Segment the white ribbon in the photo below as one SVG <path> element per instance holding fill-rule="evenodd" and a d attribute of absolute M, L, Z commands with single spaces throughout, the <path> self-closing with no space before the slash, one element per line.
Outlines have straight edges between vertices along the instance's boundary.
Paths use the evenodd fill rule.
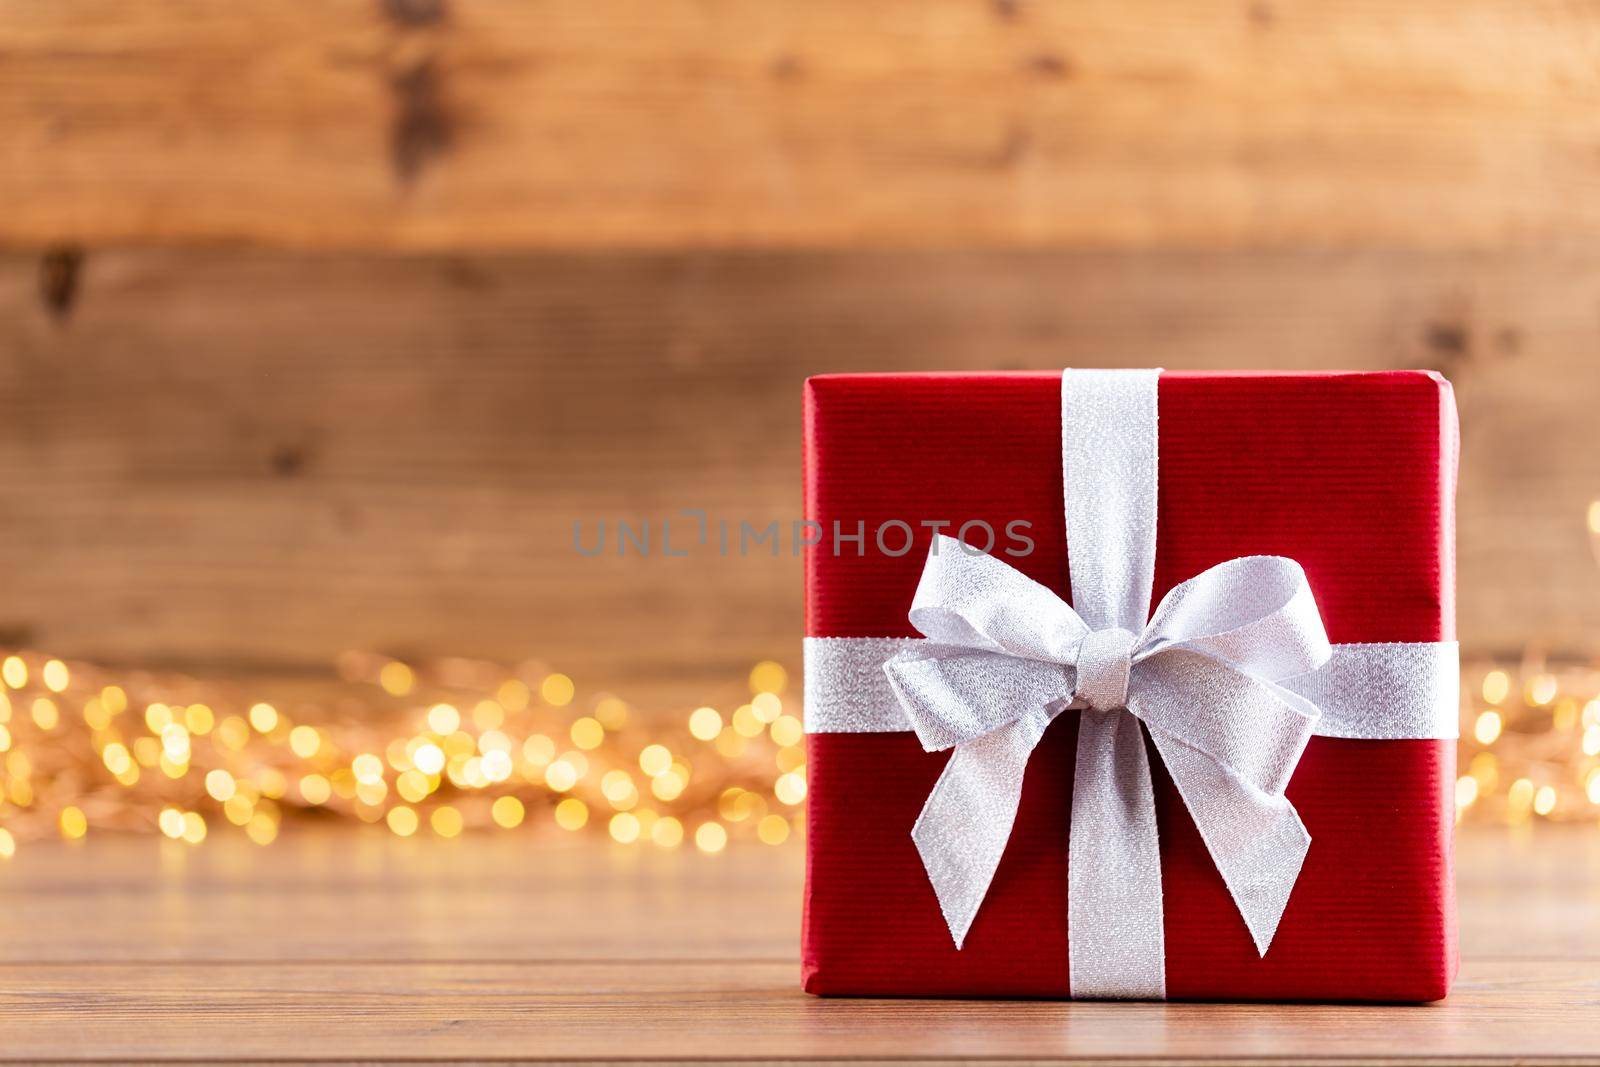
<path fill-rule="evenodd" d="M 1138 720 L 1146 725 L 1262 953 L 1270 943 L 1310 839 L 1283 792 L 1319 714 L 1313 704 L 1276 682 L 1317 669 L 1331 652 L 1301 568 L 1282 557 L 1247 557 L 1222 564 L 1173 589 L 1138 636 L 1121 629 L 1091 630 L 1079 614 L 1046 588 L 999 561 L 943 536 L 935 542 L 911 609 L 912 622 L 929 640 L 911 643 L 884 666 L 888 681 L 925 750 L 955 749 L 912 832 L 956 943 L 962 945 L 1011 833 L 1027 759 L 1054 716 L 1070 708 L 1081 712 L 1069 858 L 1072 992 L 1076 996 L 1160 996 L 1163 988 L 1159 860 L 1150 774 Z"/>
<path fill-rule="evenodd" d="M 954 749 L 912 832 L 957 947 L 964 942 L 1012 831 L 1027 760 L 1053 717 L 1068 709 L 1080 714 L 1069 850 L 1070 989 L 1074 997 L 1159 998 L 1165 995 L 1160 856 L 1144 730 L 1149 733 L 1262 955 L 1268 950 L 1311 838 L 1283 792 L 1320 715 L 1316 704 L 1297 691 L 1332 655 L 1304 573 L 1292 559 L 1258 556 L 1224 562 L 1173 589 L 1147 619 L 1154 568 L 1157 454 L 1156 371 L 1067 371 L 1063 377 L 1063 471 L 1073 606 L 998 560 L 941 535 L 933 544 L 909 617 L 927 641 L 869 642 L 865 658 L 837 658 L 827 682 L 870 692 L 863 665 L 889 655 L 883 671 L 912 728 L 927 750 Z M 1343 675 L 1331 684 L 1342 694 L 1350 685 Z M 808 642 L 808 683 L 816 682 Z"/>
<path fill-rule="evenodd" d="M 1368 740 L 1453 739 L 1459 737 L 1459 650 L 1456 641 L 1403 643 L 1333 643 L 1331 660 L 1315 672 L 1280 681 L 1282 686 L 1310 700 L 1322 712 L 1313 727 L 1313 736 Z M 891 687 L 883 666 L 896 654 L 926 643 L 924 638 L 810 637 L 804 639 L 805 730 L 809 733 L 872 733 L 909 732 L 910 724 Z"/>

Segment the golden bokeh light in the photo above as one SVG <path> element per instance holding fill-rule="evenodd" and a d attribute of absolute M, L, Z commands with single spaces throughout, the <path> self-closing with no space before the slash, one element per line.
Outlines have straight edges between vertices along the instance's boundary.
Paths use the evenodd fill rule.
<path fill-rule="evenodd" d="M 514 796 L 506 795 L 496 799 L 491 807 L 491 817 L 496 825 L 505 829 L 512 829 L 521 825 L 525 817 L 525 807 L 521 800 Z"/>
<path fill-rule="evenodd" d="M 804 734 L 803 726 L 800 720 L 790 715 L 781 715 L 769 726 L 769 732 L 773 742 L 781 747 L 786 748 L 797 745 L 803 740 Z"/>
<path fill-rule="evenodd" d="M 721 851 L 726 847 L 728 840 L 727 830 L 720 824 L 716 822 L 706 822 L 697 827 L 694 837 L 695 846 L 701 851 L 707 853 L 716 853 Z"/>
<path fill-rule="evenodd" d="M 248 718 L 250 725 L 261 734 L 270 734 L 277 727 L 279 720 L 278 712 L 274 706 L 265 702 L 255 704 L 249 709 Z"/>
<path fill-rule="evenodd" d="M 650 777 L 655 777 L 667 771 L 672 766 L 673 758 L 671 751 L 663 745 L 656 743 L 645 746 L 641 751 L 638 760 L 641 770 Z"/>
<path fill-rule="evenodd" d="M 46 688 L 55 693 L 60 693 L 65 691 L 70 683 L 70 672 L 65 664 L 60 659 L 48 659 L 44 665 L 41 672 L 42 681 Z"/>
<path fill-rule="evenodd" d="M 594 717 L 608 731 L 614 732 L 622 729 L 626 724 L 628 717 L 628 706 L 622 699 L 612 696 L 604 696 L 597 701 L 593 713 Z"/>
<path fill-rule="evenodd" d="M 383 781 L 384 769 L 383 761 L 376 755 L 372 753 L 361 753 L 354 757 L 351 763 L 351 770 L 358 783 L 367 784 L 379 783 Z"/>
<path fill-rule="evenodd" d="M 779 663 L 770 660 L 757 663 L 750 672 L 748 680 L 751 691 L 756 694 L 767 692 L 781 695 L 787 684 L 787 670 Z"/>
<path fill-rule="evenodd" d="M 61 835 L 68 839 L 80 839 L 86 835 L 88 828 L 88 821 L 83 811 L 78 806 L 70 805 L 62 809 L 58 817 L 58 825 Z"/>
<path fill-rule="evenodd" d="M 1536 790 L 1532 804 L 1533 811 L 1540 816 L 1547 816 L 1553 812 L 1556 806 L 1558 797 L 1557 791 L 1552 786 L 1544 785 Z"/>
<path fill-rule="evenodd" d="M 674 800 L 682 794 L 687 786 L 687 778 L 680 773 L 675 765 L 664 772 L 654 777 L 651 782 L 651 792 L 657 799 L 669 802 Z"/>
<path fill-rule="evenodd" d="M 302 797 L 309 805 L 316 806 L 324 804 L 331 798 L 333 790 L 329 779 L 322 775 L 313 773 L 302 777 L 299 781 L 298 788 Z"/>
<path fill-rule="evenodd" d="M 145 708 L 144 719 L 147 728 L 154 734 L 159 734 L 166 726 L 171 725 L 174 721 L 172 710 L 168 705 L 162 702 L 152 702 Z"/>
<path fill-rule="evenodd" d="M 774 786 L 774 793 L 778 800 L 787 805 L 797 805 L 803 801 L 806 795 L 807 787 L 805 778 L 799 772 L 790 772 L 780 776 Z"/>
<path fill-rule="evenodd" d="M 552 762 L 545 770 L 545 782 L 548 788 L 556 792 L 565 792 L 573 788 L 577 781 L 579 776 L 576 769 L 572 763 L 564 758 Z"/>
<path fill-rule="evenodd" d="M 588 807 L 584 802 L 576 798 L 568 797 L 557 804 L 554 814 L 555 822 L 564 830 L 575 831 L 583 828 L 588 821 Z"/>
<path fill-rule="evenodd" d="M 653 843 L 662 848 L 674 848 L 679 846 L 684 838 L 684 829 L 681 821 L 675 817 L 669 816 L 663 816 L 654 821 L 651 827 L 650 836 Z"/>
<path fill-rule="evenodd" d="M 614 769 L 607 772 L 601 779 L 601 792 L 612 807 L 620 811 L 629 810 L 639 802 L 639 792 L 632 777 L 626 770 Z"/>
<path fill-rule="evenodd" d="M 1485 745 L 1490 745 L 1500 736 L 1503 726 L 1503 719 L 1498 711 L 1489 710 L 1483 712 L 1477 717 L 1473 730 L 1474 736 L 1479 743 Z"/>
<path fill-rule="evenodd" d="M 757 833 L 760 840 L 768 845 L 778 845 L 787 840 L 790 834 L 789 822 L 782 815 L 770 814 L 761 819 L 757 827 Z"/>
<path fill-rule="evenodd" d="M 430 826 L 434 833 L 441 837 L 450 838 L 456 837 L 463 831 L 464 821 L 461 814 L 455 807 L 448 805 L 443 805 L 432 810 L 429 819 Z"/>
<path fill-rule="evenodd" d="M 497 701 L 484 699 L 479 701 L 474 705 L 471 716 L 473 724 L 480 730 L 489 731 L 495 731 L 504 723 L 506 712 L 504 707 Z"/>
<path fill-rule="evenodd" d="M 575 687 L 572 679 L 564 674 L 554 673 L 547 676 L 542 682 L 540 688 L 541 699 L 547 704 L 553 707 L 563 707 L 571 702 L 575 694 Z"/>
<path fill-rule="evenodd" d="M 33 721 L 40 729 L 48 732 L 56 729 L 60 722 L 59 710 L 54 700 L 47 697 L 38 697 L 31 704 L 31 717 Z"/>
<path fill-rule="evenodd" d="M 539 769 L 544 768 L 555 756 L 556 748 L 553 740 L 545 735 L 536 733 L 527 737 L 522 746 L 523 759 L 533 767 Z"/>
<path fill-rule="evenodd" d="M 623 844 L 631 844 L 638 840 L 641 830 L 641 825 L 638 817 L 628 812 L 619 812 L 611 817 L 608 826 L 609 834 L 614 841 Z"/>
<path fill-rule="evenodd" d="M 294 727 L 289 733 L 289 744 L 292 752 L 297 756 L 303 759 L 309 759 L 316 755 L 321 745 L 321 739 L 318 732 L 314 727 L 302 724 Z"/>
<path fill-rule="evenodd" d="M 426 716 L 426 720 L 429 731 L 436 735 L 444 736 L 452 734 L 459 729 L 461 721 L 458 709 L 451 704 L 443 703 L 437 703 L 430 707 Z"/>
<path fill-rule="evenodd" d="M 250 726 L 244 718 L 237 716 L 227 716 L 218 723 L 213 732 L 213 736 L 217 744 L 227 750 L 238 751 L 246 747 L 250 740 Z"/>
<path fill-rule="evenodd" d="M 736 709 L 732 718 L 732 727 L 737 734 L 747 739 L 759 736 L 765 732 L 766 725 L 757 714 L 753 706 L 746 704 Z"/>
<path fill-rule="evenodd" d="M 508 780 L 515 768 L 511 757 L 507 752 L 497 749 L 487 753 L 481 758 L 480 769 L 486 783 L 496 783 Z"/>
<path fill-rule="evenodd" d="M 246 826 L 245 831 L 247 835 L 254 843 L 264 846 L 270 844 L 277 837 L 279 830 L 278 819 L 264 812 L 257 812 Z"/>
<path fill-rule="evenodd" d="M 282 772 L 272 767 L 264 767 L 257 772 L 256 781 L 263 796 L 275 799 L 282 798 L 288 790 L 288 779 Z"/>
<path fill-rule="evenodd" d="M 133 759 L 127 748 L 119 742 L 113 742 L 105 746 L 101 754 L 104 765 L 115 777 L 124 774 L 133 764 Z"/>
<path fill-rule="evenodd" d="M 756 693 L 749 704 L 757 719 L 764 724 L 769 724 L 773 722 L 782 714 L 783 708 L 782 701 L 776 694 L 768 692 Z"/>
<path fill-rule="evenodd" d="M 414 809 L 403 805 L 398 805 L 389 809 L 385 816 L 386 823 L 391 831 L 401 837 L 409 837 L 416 833 L 419 826 L 419 819 Z"/>
<path fill-rule="evenodd" d="M 255 813 L 255 804 L 249 797 L 241 793 L 236 793 L 224 802 L 223 810 L 226 820 L 235 826 L 244 827 L 248 825 Z"/>
<path fill-rule="evenodd" d="M 411 759 L 416 770 L 427 775 L 437 775 L 444 770 L 446 763 L 446 755 L 442 748 L 431 742 L 419 746 Z"/>
<path fill-rule="evenodd" d="M 419 770 L 414 769 L 401 772 L 396 779 L 396 791 L 401 798 L 409 803 L 419 803 L 429 795 L 433 787 L 433 782 L 430 777 Z"/>
<path fill-rule="evenodd" d="M 204 780 L 207 793 L 215 800 L 219 802 L 225 802 L 235 795 L 237 788 L 235 780 L 231 773 L 224 769 L 219 768 L 211 770 L 207 773 Z"/>
<path fill-rule="evenodd" d="M 398 661 L 390 661 L 381 668 L 378 679 L 380 687 L 391 696 L 405 696 L 414 690 L 416 681 L 414 673 L 408 665 Z"/>
<path fill-rule="evenodd" d="M 1541 673 L 1528 680 L 1526 691 L 1526 702 L 1536 706 L 1544 706 L 1550 704 L 1555 698 L 1559 690 L 1558 680 L 1552 675 L 1545 673 Z"/>
<path fill-rule="evenodd" d="M 184 828 L 183 812 L 175 807 L 162 808 L 159 817 L 158 824 L 161 831 L 165 836 L 175 839 L 181 838 Z"/>
<path fill-rule="evenodd" d="M 572 725 L 569 732 L 572 742 L 580 749 L 588 751 L 599 748 L 605 741 L 605 727 L 596 719 L 588 716 L 577 719 Z"/>
<path fill-rule="evenodd" d="M 723 721 L 721 715 L 716 709 L 708 706 L 703 706 L 694 710 L 689 717 L 688 724 L 691 735 L 702 741 L 712 741 L 722 731 Z"/>
<path fill-rule="evenodd" d="M 215 714 L 207 704 L 196 703 L 184 708 L 183 723 L 191 734 L 199 736 L 205 736 L 211 732 L 215 724 Z"/>
<path fill-rule="evenodd" d="M 496 701 L 506 710 L 512 712 L 521 712 L 527 708 L 531 700 L 531 692 L 526 684 L 519 679 L 509 679 L 501 684 L 496 691 Z"/>

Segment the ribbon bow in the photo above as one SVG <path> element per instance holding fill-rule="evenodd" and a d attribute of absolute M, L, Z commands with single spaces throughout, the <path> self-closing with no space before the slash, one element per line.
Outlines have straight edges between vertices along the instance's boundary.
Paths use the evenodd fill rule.
<path fill-rule="evenodd" d="M 909 616 L 914 627 L 929 639 L 895 655 L 883 669 L 925 750 L 955 749 L 919 816 L 912 834 L 958 949 L 967 936 L 1012 831 L 1027 760 L 1054 716 L 1071 709 L 1081 714 L 1069 847 L 1071 962 L 1074 995 L 1147 996 L 1164 990 L 1159 858 L 1149 766 L 1139 724 L 1144 723 L 1262 955 L 1270 944 L 1311 840 L 1284 791 L 1319 715 L 1316 705 L 1277 683 L 1320 667 L 1332 653 L 1304 572 L 1294 560 L 1273 556 L 1246 556 L 1217 565 L 1169 591 L 1139 634 L 1114 626 L 1095 630 L 1055 593 L 995 558 L 942 535 L 933 542 Z"/>

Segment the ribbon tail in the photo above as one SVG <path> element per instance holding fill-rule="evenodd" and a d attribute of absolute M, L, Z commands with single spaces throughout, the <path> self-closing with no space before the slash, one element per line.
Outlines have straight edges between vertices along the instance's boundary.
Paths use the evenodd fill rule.
<path fill-rule="evenodd" d="M 956 746 L 913 827 L 912 835 L 957 949 L 961 949 L 981 905 L 1010 836 L 1019 805 L 1026 763 L 1055 712 L 1041 707 L 996 730 Z"/>
<path fill-rule="evenodd" d="M 1164 934 L 1160 853 L 1150 770 L 1140 722 L 1126 710 L 1085 711 L 1080 715 L 1069 845 L 1069 946 L 1070 990 L 1073 998 L 1164 999 Z"/>
<path fill-rule="evenodd" d="M 1201 751 L 1160 730 L 1151 729 L 1154 742 L 1243 919 L 1261 957 L 1267 953 L 1312 840 L 1292 804 L 1284 796 L 1266 792 L 1245 781 Z"/>

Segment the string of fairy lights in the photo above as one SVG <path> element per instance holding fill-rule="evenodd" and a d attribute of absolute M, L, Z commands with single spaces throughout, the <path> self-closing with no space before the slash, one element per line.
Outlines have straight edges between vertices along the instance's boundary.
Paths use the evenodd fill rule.
<path fill-rule="evenodd" d="M 0 657 L 0 857 L 10 858 L 21 842 L 58 836 L 74 841 L 100 831 L 158 832 L 196 846 L 224 827 L 268 846 L 289 823 L 336 820 L 377 825 L 402 838 L 422 834 L 448 838 L 479 830 L 599 831 L 621 846 L 690 847 L 715 854 L 739 837 L 779 846 L 804 829 L 800 813 L 806 790 L 804 735 L 798 709 L 785 705 L 789 673 L 777 662 L 758 663 L 748 674 L 748 698 L 727 709 L 701 705 L 680 716 L 641 715 L 614 694 L 581 694 L 570 676 L 531 665 L 516 669 L 457 659 L 415 665 L 379 655 L 347 653 L 326 688 L 340 695 L 294 705 L 242 698 L 232 688 L 178 676 L 125 672 L 19 651 Z"/>
<path fill-rule="evenodd" d="M 499 831 L 604 834 L 619 846 L 720 851 L 738 839 L 781 845 L 802 835 L 807 776 L 802 717 L 783 665 L 768 660 L 748 672 L 748 697 L 732 707 L 699 706 L 674 714 L 636 710 L 616 695 L 581 692 L 569 676 L 534 665 L 514 669 L 463 659 L 414 664 L 376 654 L 348 653 L 338 662 L 337 698 L 289 704 L 247 699 L 230 686 L 144 671 L 118 671 L 18 650 L 0 659 L 0 860 L 30 841 L 59 837 L 75 841 L 99 832 L 150 832 L 198 846 L 215 832 L 236 832 L 261 845 L 270 845 L 288 826 L 319 821 L 367 824 L 401 837 Z M 1518 825 L 1544 821 L 1600 821 L 1600 668 L 1550 667 L 1531 659 L 1512 667 L 1488 664 L 1468 668 L 1463 679 L 1462 736 L 1455 796 L 1458 819 Z"/>

